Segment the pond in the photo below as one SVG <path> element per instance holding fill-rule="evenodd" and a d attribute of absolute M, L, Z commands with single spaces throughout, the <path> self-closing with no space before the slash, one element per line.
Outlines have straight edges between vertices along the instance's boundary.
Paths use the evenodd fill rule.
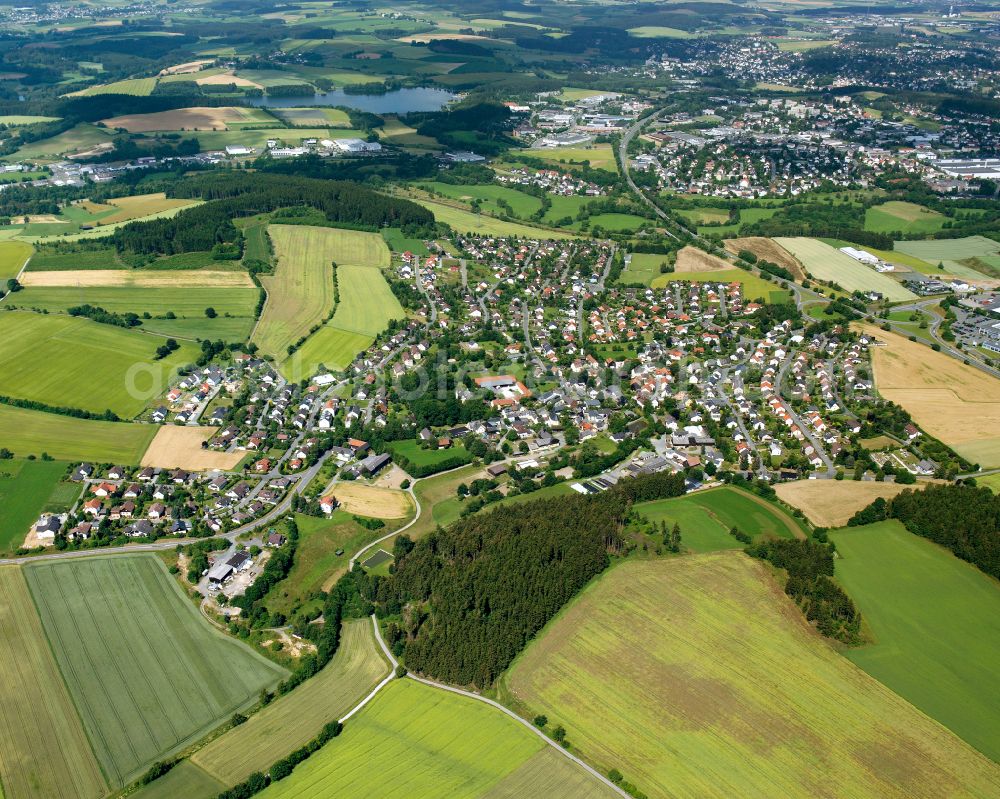
<path fill-rule="evenodd" d="M 427 87 L 395 89 L 384 94 L 370 95 L 347 94 L 339 89 L 313 96 L 273 97 L 268 96 L 247 98 L 249 104 L 257 107 L 270 108 L 281 108 L 327 106 L 341 106 L 378 114 L 438 111 L 458 96 L 446 90 Z"/>

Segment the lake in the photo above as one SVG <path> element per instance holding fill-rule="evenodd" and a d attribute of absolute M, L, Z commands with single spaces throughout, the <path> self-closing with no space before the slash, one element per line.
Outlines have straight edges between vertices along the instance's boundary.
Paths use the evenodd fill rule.
<path fill-rule="evenodd" d="M 380 95 L 365 95 L 347 94 L 339 89 L 313 96 L 281 97 L 258 97 L 246 98 L 249 104 L 256 107 L 273 108 L 281 108 L 327 106 L 342 106 L 378 114 L 388 113 L 403 114 L 411 112 L 427 112 L 440 110 L 450 101 L 457 99 L 457 95 L 442 89 L 423 87 L 397 89 Z"/>

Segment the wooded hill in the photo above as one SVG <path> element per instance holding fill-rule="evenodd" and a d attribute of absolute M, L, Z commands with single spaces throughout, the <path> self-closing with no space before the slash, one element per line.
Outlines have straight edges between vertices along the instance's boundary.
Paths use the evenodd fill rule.
<path fill-rule="evenodd" d="M 120 252 L 167 255 L 185 252 L 210 250 L 217 245 L 241 241 L 241 235 L 231 220 L 294 206 L 310 206 L 322 212 L 328 221 L 360 229 L 377 230 L 386 225 L 431 233 L 435 220 L 431 212 L 411 201 L 388 197 L 351 182 L 317 180 L 304 177 L 237 172 L 217 173 L 188 177 L 170 187 L 167 193 L 170 197 L 204 199 L 206 203 L 179 213 L 175 217 L 132 222 L 114 231 L 110 239 Z"/>

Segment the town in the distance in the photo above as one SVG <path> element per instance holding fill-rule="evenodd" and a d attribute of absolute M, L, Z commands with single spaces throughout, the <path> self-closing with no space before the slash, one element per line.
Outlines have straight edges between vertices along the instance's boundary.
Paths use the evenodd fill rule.
<path fill-rule="evenodd" d="M 363 799 L 629 799 L 721 798 L 1000 799 L 1000 6 L 987 1 L 874 3 L 849 0 L 474 0 L 470 3 L 289 0 L 277 3 L 71 0 L 0 6 L 0 639 L 0 796 L 10 799 Z"/>

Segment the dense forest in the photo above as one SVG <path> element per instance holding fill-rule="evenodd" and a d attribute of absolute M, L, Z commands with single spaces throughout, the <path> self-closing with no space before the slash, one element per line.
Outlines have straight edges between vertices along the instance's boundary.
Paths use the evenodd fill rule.
<path fill-rule="evenodd" d="M 854 515 L 848 523 L 852 527 L 892 518 L 900 520 L 911 532 L 929 539 L 949 549 L 958 557 L 971 563 L 986 573 L 1000 579 L 1000 498 L 987 488 L 979 488 L 969 485 L 930 485 L 921 491 L 907 490 L 888 501 L 879 499 Z"/>
<path fill-rule="evenodd" d="M 320 210 L 328 221 L 364 229 L 377 230 L 384 226 L 400 227 L 408 231 L 430 231 L 434 224 L 433 213 L 414 203 L 382 195 L 355 183 L 318 180 L 310 178 L 239 172 L 197 175 L 178 182 L 168 190 L 169 196 L 207 200 L 204 204 L 181 212 L 173 217 L 131 223 L 116 230 L 110 239 L 120 252 L 169 255 L 175 253 L 210 250 L 217 245 L 240 241 L 240 234 L 231 220 L 286 207 L 306 205 Z"/>
<path fill-rule="evenodd" d="M 651 475 L 622 481 L 616 488 L 595 496 L 563 496 L 511 506 L 501 506 L 491 512 L 468 517 L 407 547 L 397 548 L 396 572 L 377 587 L 380 611 L 390 616 L 404 611 L 403 627 L 391 627 L 390 644 L 400 646 L 408 668 L 456 684 L 488 687 L 532 638 L 588 581 L 607 567 L 610 553 L 622 548 L 621 534 L 632 502 L 683 494 L 683 475 Z"/>

